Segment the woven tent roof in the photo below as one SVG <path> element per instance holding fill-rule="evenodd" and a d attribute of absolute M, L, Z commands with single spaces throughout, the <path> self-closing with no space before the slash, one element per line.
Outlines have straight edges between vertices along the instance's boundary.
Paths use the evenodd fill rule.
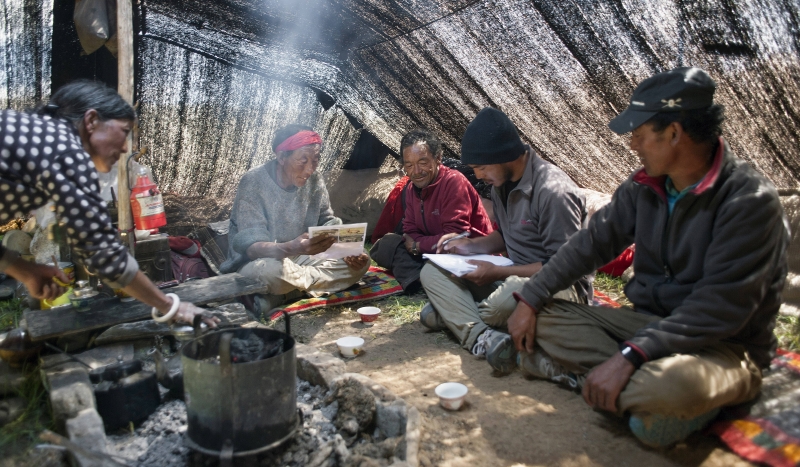
<path fill-rule="evenodd" d="M 275 128 L 296 121 L 315 126 L 325 139 L 323 171 L 343 167 L 365 132 L 375 137 L 387 150 L 375 152 L 378 166 L 388 151 L 397 151 L 402 134 L 421 124 L 442 135 L 447 156 L 459 157 L 461 136 L 468 123 L 484 105 L 504 110 L 518 126 L 523 138 L 544 157 L 560 166 L 581 186 L 609 193 L 639 164 L 627 149 L 627 137 L 614 135 L 605 125 L 624 107 L 635 84 L 654 73 L 685 64 L 705 68 L 718 83 L 717 101 L 725 105 L 728 119 L 724 130 L 733 150 L 784 189 L 796 189 L 800 178 L 800 124 L 800 4 L 795 0 L 681 0 L 657 2 L 642 0 L 223 0 L 208 2 L 182 0 L 141 0 L 136 8 L 137 98 L 141 103 L 142 143 L 151 149 L 145 159 L 160 175 L 162 185 L 181 194 L 232 198 L 240 174 L 272 157 L 269 147 Z M 26 30 L 47 29 L 47 0 L 24 1 L 43 4 L 43 19 Z M 39 43 L 31 61 L 46 59 L 49 51 Z M 15 88 L 7 85 L 8 103 Z"/>

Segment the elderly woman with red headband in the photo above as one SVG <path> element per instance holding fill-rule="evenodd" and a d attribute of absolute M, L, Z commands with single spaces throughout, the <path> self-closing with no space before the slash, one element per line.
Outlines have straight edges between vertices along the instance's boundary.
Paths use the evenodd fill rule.
<path fill-rule="evenodd" d="M 341 220 L 334 215 L 323 178 L 316 170 L 319 163 L 322 140 L 311 128 L 300 125 L 290 125 L 277 131 L 271 145 L 277 158 L 247 172 L 240 180 L 230 219 L 228 259 L 219 267 L 222 273 L 239 272 L 245 276 L 258 278 L 268 286 L 269 294 L 257 296 L 254 302 L 255 312 L 264 314 L 293 296 L 298 297 L 304 292 L 314 296 L 340 291 L 356 283 L 369 268 L 370 261 L 367 253 L 338 260 L 328 259 L 316 259 L 311 256 L 325 251 L 333 245 L 335 239 L 328 237 L 308 238 L 308 227 L 313 226 L 342 224 Z"/>

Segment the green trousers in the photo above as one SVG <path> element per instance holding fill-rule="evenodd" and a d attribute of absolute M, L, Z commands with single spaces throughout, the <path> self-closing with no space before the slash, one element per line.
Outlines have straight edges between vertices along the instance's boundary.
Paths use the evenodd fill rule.
<path fill-rule="evenodd" d="M 518 292 L 529 279 L 525 277 L 510 276 L 505 280 L 482 286 L 478 286 L 471 281 L 457 277 L 428 261 L 423 267 L 420 273 L 420 280 L 426 292 L 430 302 L 442 318 L 451 332 L 456 336 L 463 348 L 471 351 L 479 335 L 489 328 L 505 330 L 507 320 L 516 307 L 516 301 L 513 296 L 513 292 Z M 559 298 L 578 301 L 578 295 L 573 287 L 557 294 Z"/>
<path fill-rule="evenodd" d="M 761 371 L 751 360 L 744 348 L 739 345 L 720 342 L 692 353 L 672 355 L 645 363 L 634 373 L 618 399 L 619 412 L 660 414 L 689 419 L 719 407 L 746 402 L 756 397 L 761 387 Z M 609 308 L 584 305 L 561 300 L 555 300 L 537 314 L 536 345 L 543 350 L 556 362 L 577 375 L 581 387 L 591 369 L 604 362 L 618 351 L 619 343 L 630 338 L 642 327 L 661 318 L 636 312 L 628 308 Z"/>

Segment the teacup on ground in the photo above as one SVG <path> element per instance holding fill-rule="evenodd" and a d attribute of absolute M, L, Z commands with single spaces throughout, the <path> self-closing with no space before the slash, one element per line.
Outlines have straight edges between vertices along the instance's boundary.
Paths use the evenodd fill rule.
<path fill-rule="evenodd" d="M 440 403 L 445 409 L 452 410 L 459 410 L 463 403 L 468 390 L 468 388 L 463 384 L 455 382 L 448 382 L 441 384 L 435 388 L 435 394 L 439 397 Z"/>
<path fill-rule="evenodd" d="M 364 339 L 359 337 L 352 336 L 348 336 L 338 339 L 336 342 L 340 352 L 344 357 L 348 358 L 352 358 L 356 356 L 363 351 Z"/>
<path fill-rule="evenodd" d="M 366 323 L 376 321 L 382 311 L 378 307 L 369 306 L 367 307 L 363 307 L 356 309 L 360 317 L 362 322 Z"/>

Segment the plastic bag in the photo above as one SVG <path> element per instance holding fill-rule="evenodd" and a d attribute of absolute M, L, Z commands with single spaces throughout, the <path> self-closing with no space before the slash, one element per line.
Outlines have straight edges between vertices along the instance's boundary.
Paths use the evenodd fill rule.
<path fill-rule="evenodd" d="M 91 54 L 104 45 L 116 32 L 116 0 L 76 0 L 73 17 L 80 42 L 86 54 Z"/>

